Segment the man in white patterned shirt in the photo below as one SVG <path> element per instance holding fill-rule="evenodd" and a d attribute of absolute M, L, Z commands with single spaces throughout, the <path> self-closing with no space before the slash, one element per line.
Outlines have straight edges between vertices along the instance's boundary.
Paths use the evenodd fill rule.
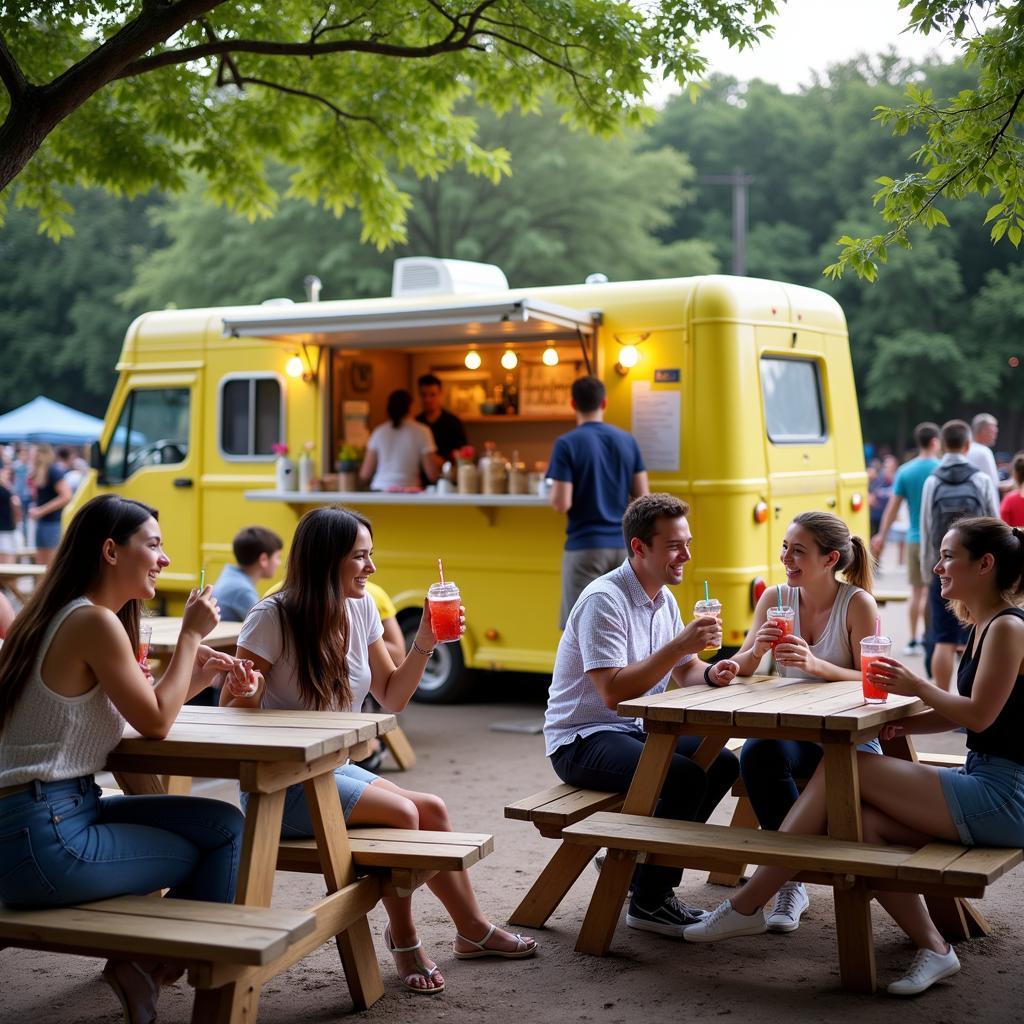
<path fill-rule="evenodd" d="M 675 599 L 667 587 L 680 584 L 690 553 L 689 505 L 669 494 L 650 494 L 634 499 L 623 516 L 623 533 L 628 556 L 622 565 L 594 581 L 583 591 L 572 610 L 558 648 L 545 719 L 546 751 L 559 778 L 572 786 L 626 793 L 643 749 L 645 735 L 637 720 L 618 717 L 615 710 L 620 702 L 666 689 L 671 678 L 679 685 L 728 685 L 739 667 L 727 659 L 707 668 L 695 655 L 709 646 L 721 646 L 721 624 L 713 617 L 698 618 L 684 628 Z M 692 759 L 701 738 L 680 737 L 654 816 L 704 822 L 739 775 L 737 760 L 731 752 L 723 751 L 705 773 Z M 706 913 L 679 902 L 672 891 L 682 878 L 679 868 L 639 867 L 636 873 L 626 922 L 630 927 L 675 936 Z"/>

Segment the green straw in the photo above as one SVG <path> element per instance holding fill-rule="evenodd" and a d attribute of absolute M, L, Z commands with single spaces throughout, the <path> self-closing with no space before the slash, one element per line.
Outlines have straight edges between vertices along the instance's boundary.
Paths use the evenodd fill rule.
<path fill-rule="evenodd" d="M 709 588 L 708 581 L 705 579 L 704 584 L 705 603 L 708 603 L 710 599 L 709 596 Z"/>
<path fill-rule="evenodd" d="M 204 588 L 205 584 L 205 568 L 203 568 L 200 573 L 199 585 L 199 589 L 200 593 Z"/>

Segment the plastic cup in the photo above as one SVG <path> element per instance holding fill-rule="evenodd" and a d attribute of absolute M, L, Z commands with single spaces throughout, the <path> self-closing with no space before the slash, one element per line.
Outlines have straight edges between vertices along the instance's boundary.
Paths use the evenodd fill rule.
<path fill-rule="evenodd" d="M 244 698 L 253 696 L 258 688 L 258 680 L 254 673 L 251 679 L 247 678 L 245 685 L 239 685 L 232 675 L 228 675 L 226 685 L 229 693 L 235 697 Z"/>
<path fill-rule="evenodd" d="M 712 616 L 716 618 L 721 626 L 722 607 L 721 603 L 716 599 L 700 600 L 695 603 L 693 613 L 694 619 L 703 617 Z M 721 649 L 720 645 L 716 646 L 708 646 L 704 648 L 702 653 L 716 653 Z"/>
<path fill-rule="evenodd" d="M 139 640 L 137 650 L 137 660 L 140 666 L 144 669 L 148 669 L 148 663 L 149 655 L 152 639 L 152 625 L 145 623 L 141 623 L 139 627 Z"/>
<path fill-rule="evenodd" d="M 431 627 L 437 643 L 446 643 L 457 642 L 461 639 L 460 608 L 461 601 L 458 587 L 454 583 L 447 582 L 432 584 L 428 590 L 428 604 Z"/>
<path fill-rule="evenodd" d="M 888 636 L 874 635 L 863 638 L 860 643 L 861 651 L 861 665 L 863 693 L 866 703 L 884 703 L 887 699 L 888 695 L 887 691 L 879 689 L 869 681 L 868 674 L 872 665 L 877 658 L 890 656 L 892 647 L 892 638 Z"/>
<path fill-rule="evenodd" d="M 781 607 L 773 606 L 767 610 L 767 622 L 777 626 L 782 632 L 782 636 L 772 644 L 773 653 L 778 644 L 785 642 L 788 637 L 794 633 L 795 615 L 795 608 L 788 606 Z"/>

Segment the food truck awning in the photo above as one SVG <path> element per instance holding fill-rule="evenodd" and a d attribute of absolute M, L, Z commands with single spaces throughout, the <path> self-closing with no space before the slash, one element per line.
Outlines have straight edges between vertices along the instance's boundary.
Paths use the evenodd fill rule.
<path fill-rule="evenodd" d="M 293 342 L 340 348 L 427 347 L 445 344 L 470 343 L 484 344 L 516 341 L 577 340 L 590 343 L 600 319 L 599 312 L 578 310 L 529 298 L 519 298 L 500 301 L 468 302 L 443 306 L 377 311 L 367 308 L 345 311 L 306 309 L 292 313 L 278 308 L 261 313 L 230 315 L 223 317 L 224 336 L 277 338 Z"/>

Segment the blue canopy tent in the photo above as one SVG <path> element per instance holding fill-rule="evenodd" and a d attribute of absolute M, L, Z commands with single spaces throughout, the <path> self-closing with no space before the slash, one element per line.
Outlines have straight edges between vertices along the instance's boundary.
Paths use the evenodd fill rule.
<path fill-rule="evenodd" d="M 99 438 L 103 427 L 103 421 L 51 400 L 41 395 L 28 403 L 0 416 L 0 442 L 45 442 L 56 444 L 86 445 Z"/>

